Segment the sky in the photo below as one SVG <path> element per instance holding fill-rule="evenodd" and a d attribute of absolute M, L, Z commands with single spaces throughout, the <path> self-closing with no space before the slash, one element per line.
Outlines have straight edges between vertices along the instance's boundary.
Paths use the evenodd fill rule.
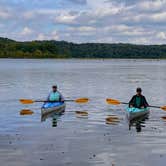
<path fill-rule="evenodd" d="M 145 44 L 166 44 L 166 0 L 0 0 L 0 36 L 5 37 L 19 41 L 44 40 L 63 40 L 71 42 L 82 43 L 96 42 L 103 43 L 122 43 Z"/>

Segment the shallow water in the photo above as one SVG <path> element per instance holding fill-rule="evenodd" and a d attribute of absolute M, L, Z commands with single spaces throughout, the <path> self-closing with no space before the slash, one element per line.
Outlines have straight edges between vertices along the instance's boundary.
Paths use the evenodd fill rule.
<path fill-rule="evenodd" d="M 139 86 L 142 87 L 144 94 L 150 104 L 157 105 L 166 105 L 166 90 L 165 86 L 166 76 L 166 60 L 22 60 L 0 59 L 0 102 L 1 106 L 0 123 L 0 160 L 4 166 L 17 165 L 25 166 L 34 165 L 70 165 L 74 166 L 83 165 L 111 166 L 109 165 L 128 166 L 154 166 L 158 165 L 165 166 L 166 158 L 166 121 L 160 118 L 166 115 L 166 112 L 158 109 L 152 109 L 149 119 L 143 124 L 142 131 L 138 133 L 133 126 L 129 132 L 129 127 L 125 116 L 124 105 L 116 106 L 107 105 L 105 99 L 109 97 L 121 100 L 127 102 L 135 92 L 135 88 Z M 86 97 L 90 98 L 90 103 L 81 105 L 74 103 L 67 103 L 67 108 L 65 114 L 59 117 L 57 121 L 57 127 L 53 127 L 52 117 L 41 123 L 40 107 L 41 103 L 26 106 L 22 105 L 18 102 L 18 98 L 29 98 L 38 99 L 45 98 L 53 84 L 58 84 L 59 90 L 63 93 L 66 98 L 72 98 Z M 116 115 L 121 121 L 112 125 L 107 125 L 105 119 L 110 115 Z M 34 111 L 34 115 L 24 116 L 19 115 L 20 109 L 28 108 Z M 84 111 L 88 112 L 88 117 L 78 117 L 74 111 Z"/>

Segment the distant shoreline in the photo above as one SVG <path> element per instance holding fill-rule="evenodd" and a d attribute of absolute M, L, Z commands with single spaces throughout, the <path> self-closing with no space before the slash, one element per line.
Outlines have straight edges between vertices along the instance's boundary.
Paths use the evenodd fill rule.
<path fill-rule="evenodd" d="M 166 58 L 48 58 L 50 57 L 46 58 L 34 58 L 36 57 L 32 58 L 9 58 L 11 57 L 5 58 L 1 58 L 0 56 L 0 60 L 102 60 L 100 61 L 104 60 L 102 61 L 113 60 L 155 60 L 157 61 L 162 60 L 166 60 Z"/>
<path fill-rule="evenodd" d="M 124 43 L 118 43 L 120 44 L 112 43 L 83 43 L 79 44 L 63 41 L 56 41 L 52 40 L 48 41 L 28 41 L 22 42 L 16 41 L 9 39 L 0 37 L 0 58 L 26 59 L 68 59 L 72 58 L 77 59 L 77 58 L 86 59 L 137 59 L 166 59 L 166 45 L 140 45 Z"/>

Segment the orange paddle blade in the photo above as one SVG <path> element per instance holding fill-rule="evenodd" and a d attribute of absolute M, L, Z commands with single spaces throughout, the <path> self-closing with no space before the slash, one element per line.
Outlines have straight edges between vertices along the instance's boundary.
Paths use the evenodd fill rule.
<path fill-rule="evenodd" d="M 76 114 L 84 116 L 88 116 L 88 112 L 84 111 L 75 111 Z"/>
<path fill-rule="evenodd" d="M 115 125 L 120 122 L 120 119 L 116 116 L 109 116 L 104 120 L 106 120 L 106 124 L 110 124 Z"/>
<path fill-rule="evenodd" d="M 107 98 L 106 101 L 108 104 L 117 105 L 121 104 L 121 102 L 117 100 L 109 98 Z"/>
<path fill-rule="evenodd" d="M 164 116 L 160 117 L 164 120 L 166 120 L 166 116 Z"/>
<path fill-rule="evenodd" d="M 166 111 L 166 106 L 163 106 L 159 108 L 163 109 L 162 110 Z"/>
<path fill-rule="evenodd" d="M 87 98 L 78 98 L 80 99 L 76 99 L 75 102 L 78 103 L 86 103 L 90 100 Z"/>
<path fill-rule="evenodd" d="M 19 101 L 23 104 L 33 104 L 35 102 L 33 100 L 29 99 L 20 99 Z"/>
<path fill-rule="evenodd" d="M 32 115 L 34 112 L 28 109 L 24 109 L 20 111 L 20 115 Z"/>

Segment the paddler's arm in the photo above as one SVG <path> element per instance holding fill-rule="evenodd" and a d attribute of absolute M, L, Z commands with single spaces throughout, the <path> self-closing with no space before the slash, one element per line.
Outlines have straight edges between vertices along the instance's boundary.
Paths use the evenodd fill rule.
<path fill-rule="evenodd" d="M 129 107 L 133 106 L 134 105 L 134 101 L 135 97 L 134 95 L 131 100 L 129 102 Z"/>
<path fill-rule="evenodd" d="M 144 95 L 143 98 L 143 102 L 145 107 L 148 107 L 149 105 Z"/>
<path fill-rule="evenodd" d="M 62 94 L 59 92 L 60 97 L 60 101 L 63 102 L 64 102 L 64 98 Z"/>
<path fill-rule="evenodd" d="M 50 92 L 46 100 L 47 101 L 51 100 L 50 99 Z"/>

